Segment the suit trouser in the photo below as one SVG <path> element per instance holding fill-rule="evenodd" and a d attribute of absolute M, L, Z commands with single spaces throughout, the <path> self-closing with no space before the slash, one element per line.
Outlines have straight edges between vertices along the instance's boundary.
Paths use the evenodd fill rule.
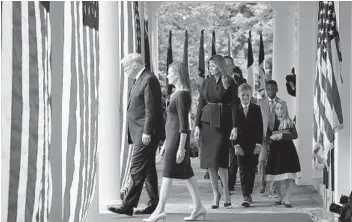
<path fill-rule="evenodd" d="M 228 185 L 230 190 L 231 189 L 236 185 L 236 178 L 238 170 L 238 166 L 237 157 L 235 154 L 235 150 L 232 146 L 229 150 L 229 185 Z"/>
<path fill-rule="evenodd" d="M 153 140 L 147 145 L 139 144 L 141 145 L 135 145 L 132 156 L 130 173 L 131 177 L 132 183 L 122 203 L 125 205 L 132 207 L 137 207 L 141 194 L 143 187 L 144 181 L 145 183 L 146 189 L 150 199 L 147 206 L 157 205 L 159 200 L 158 187 L 158 180 L 155 163 L 155 156 L 158 145 L 157 141 Z"/>
<path fill-rule="evenodd" d="M 238 159 L 237 159 L 240 171 L 241 186 L 243 195 L 243 197 L 249 197 L 253 192 L 254 183 L 255 179 L 255 172 L 258 162 L 258 155 L 248 154 L 248 153 L 243 156 L 237 156 Z"/>

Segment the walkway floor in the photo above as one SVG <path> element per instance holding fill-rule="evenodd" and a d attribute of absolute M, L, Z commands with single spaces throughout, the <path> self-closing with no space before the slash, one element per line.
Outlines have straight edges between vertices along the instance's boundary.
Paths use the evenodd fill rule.
<path fill-rule="evenodd" d="M 212 198 L 212 192 L 210 182 L 211 181 L 203 179 L 204 174 L 204 170 L 199 168 L 199 159 L 193 157 L 192 162 L 193 169 L 198 181 L 202 202 L 207 209 L 209 215 L 216 214 L 260 214 L 264 213 L 268 214 L 289 213 L 303 213 L 308 214 L 311 216 L 319 218 L 323 202 L 321 197 L 317 191 L 311 186 L 294 186 L 292 194 L 291 203 L 294 207 L 292 208 L 286 208 L 282 206 L 274 206 L 275 199 L 268 197 L 267 193 L 263 195 L 257 194 L 256 191 L 253 195 L 254 205 L 249 208 L 244 208 L 241 206 L 242 196 L 238 180 L 235 189 L 235 194 L 231 196 L 231 199 L 233 207 L 232 209 L 225 209 L 223 206 L 223 197 L 220 203 L 220 209 L 210 209 Z M 185 181 L 179 180 L 173 181 L 172 191 L 168 199 L 166 206 L 166 213 L 178 213 L 189 214 L 192 210 L 192 200 L 187 188 Z M 111 213 L 105 209 L 101 208 L 101 213 L 106 214 L 108 221 L 115 221 L 119 218 L 130 222 L 137 221 L 141 221 L 141 217 L 135 218 L 137 217 L 130 218 L 120 215 L 116 215 Z M 144 207 L 147 202 L 148 197 L 144 188 L 140 202 L 139 207 Z M 159 186 L 161 182 L 161 172 L 163 161 L 157 163 L 157 167 L 159 180 Z M 255 186 L 255 192 L 259 186 L 259 179 L 257 174 Z"/>

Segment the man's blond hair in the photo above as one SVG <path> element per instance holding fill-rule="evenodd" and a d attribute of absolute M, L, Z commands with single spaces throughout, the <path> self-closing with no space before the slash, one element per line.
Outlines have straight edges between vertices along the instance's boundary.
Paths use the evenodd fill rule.
<path fill-rule="evenodd" d="M 122 66 L 127 66 L 131 64 L 133 62 L 135 62 L 141 65 L 142 66 L 144 66 L 144 62 L 142 57 L 141 54 L 137 53 L 130 53 L 124 57 L 121 61 Z"/>

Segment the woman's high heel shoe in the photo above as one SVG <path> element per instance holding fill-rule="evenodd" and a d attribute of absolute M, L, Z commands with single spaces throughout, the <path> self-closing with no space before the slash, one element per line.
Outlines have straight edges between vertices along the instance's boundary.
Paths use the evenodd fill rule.
<path fill-rule="evenodd" d="M 203 206 L 199 211 L 194 213 L 192 211 L 192 213 L 189 217 L 185 217 L 184 220 L 185 221 L 195 221 L 199 218 L 197 217 L 203 216 L 203 221 L 207 220 L 206 219 L 207 212 L 205 208 Z"/>
<path fill-rule="evenodd" d="M 214 209 L 220 208 L 219 207 L 219 202 L 221 198 L 221 194 L 219 192 L 218 197 L 219 197 L 217 201 L 216 200 L 216 205 L 212 205 L 211 208 Z"/>
<path fill-rule="evenodd" d="M 160 220 L 162 220 L 164 222 L 166 218 L 166 214 L 167 213 L 163 212 L 159 214 L 153 217 L 153 216 L 148 217 L 150 218 L 144 219 L 142 220 L 145 222 L 156 222 Z"/>

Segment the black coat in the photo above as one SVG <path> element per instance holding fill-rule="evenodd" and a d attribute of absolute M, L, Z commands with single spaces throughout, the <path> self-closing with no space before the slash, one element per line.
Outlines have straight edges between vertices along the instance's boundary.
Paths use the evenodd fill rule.
<path fill-rule="evenodd" d="M 152 139 L 156 139 L 158 141 L 165 139 L 165 135 L 164 122 L 162 117 L 163 113 L 162 108 L 162 96 L 161 89 L 159 81 L 155 75 L 146 68 L 140 76 L 132 86 L 129 93 L 128 104 L 127 108 L 128 140 L 129 144 L 133 143 L 134 145 L 142 144 L 142 134 L 152 135 Z"/>
<path fill-rule="evenodd" d="M 253 153 L 256 144 L 262 144 L 263 138 L 263 122 L 262 117 L 261 110 L 259 106 L 252 103 L 250 103 L 246 119 L 243 109 L 242 104 L 239 104 L 239 108 L 236 119 L 238 130 L 238 134 L 236 139 L 233 145 L 240 145 L 246 155 L 248 153 Z"/>

